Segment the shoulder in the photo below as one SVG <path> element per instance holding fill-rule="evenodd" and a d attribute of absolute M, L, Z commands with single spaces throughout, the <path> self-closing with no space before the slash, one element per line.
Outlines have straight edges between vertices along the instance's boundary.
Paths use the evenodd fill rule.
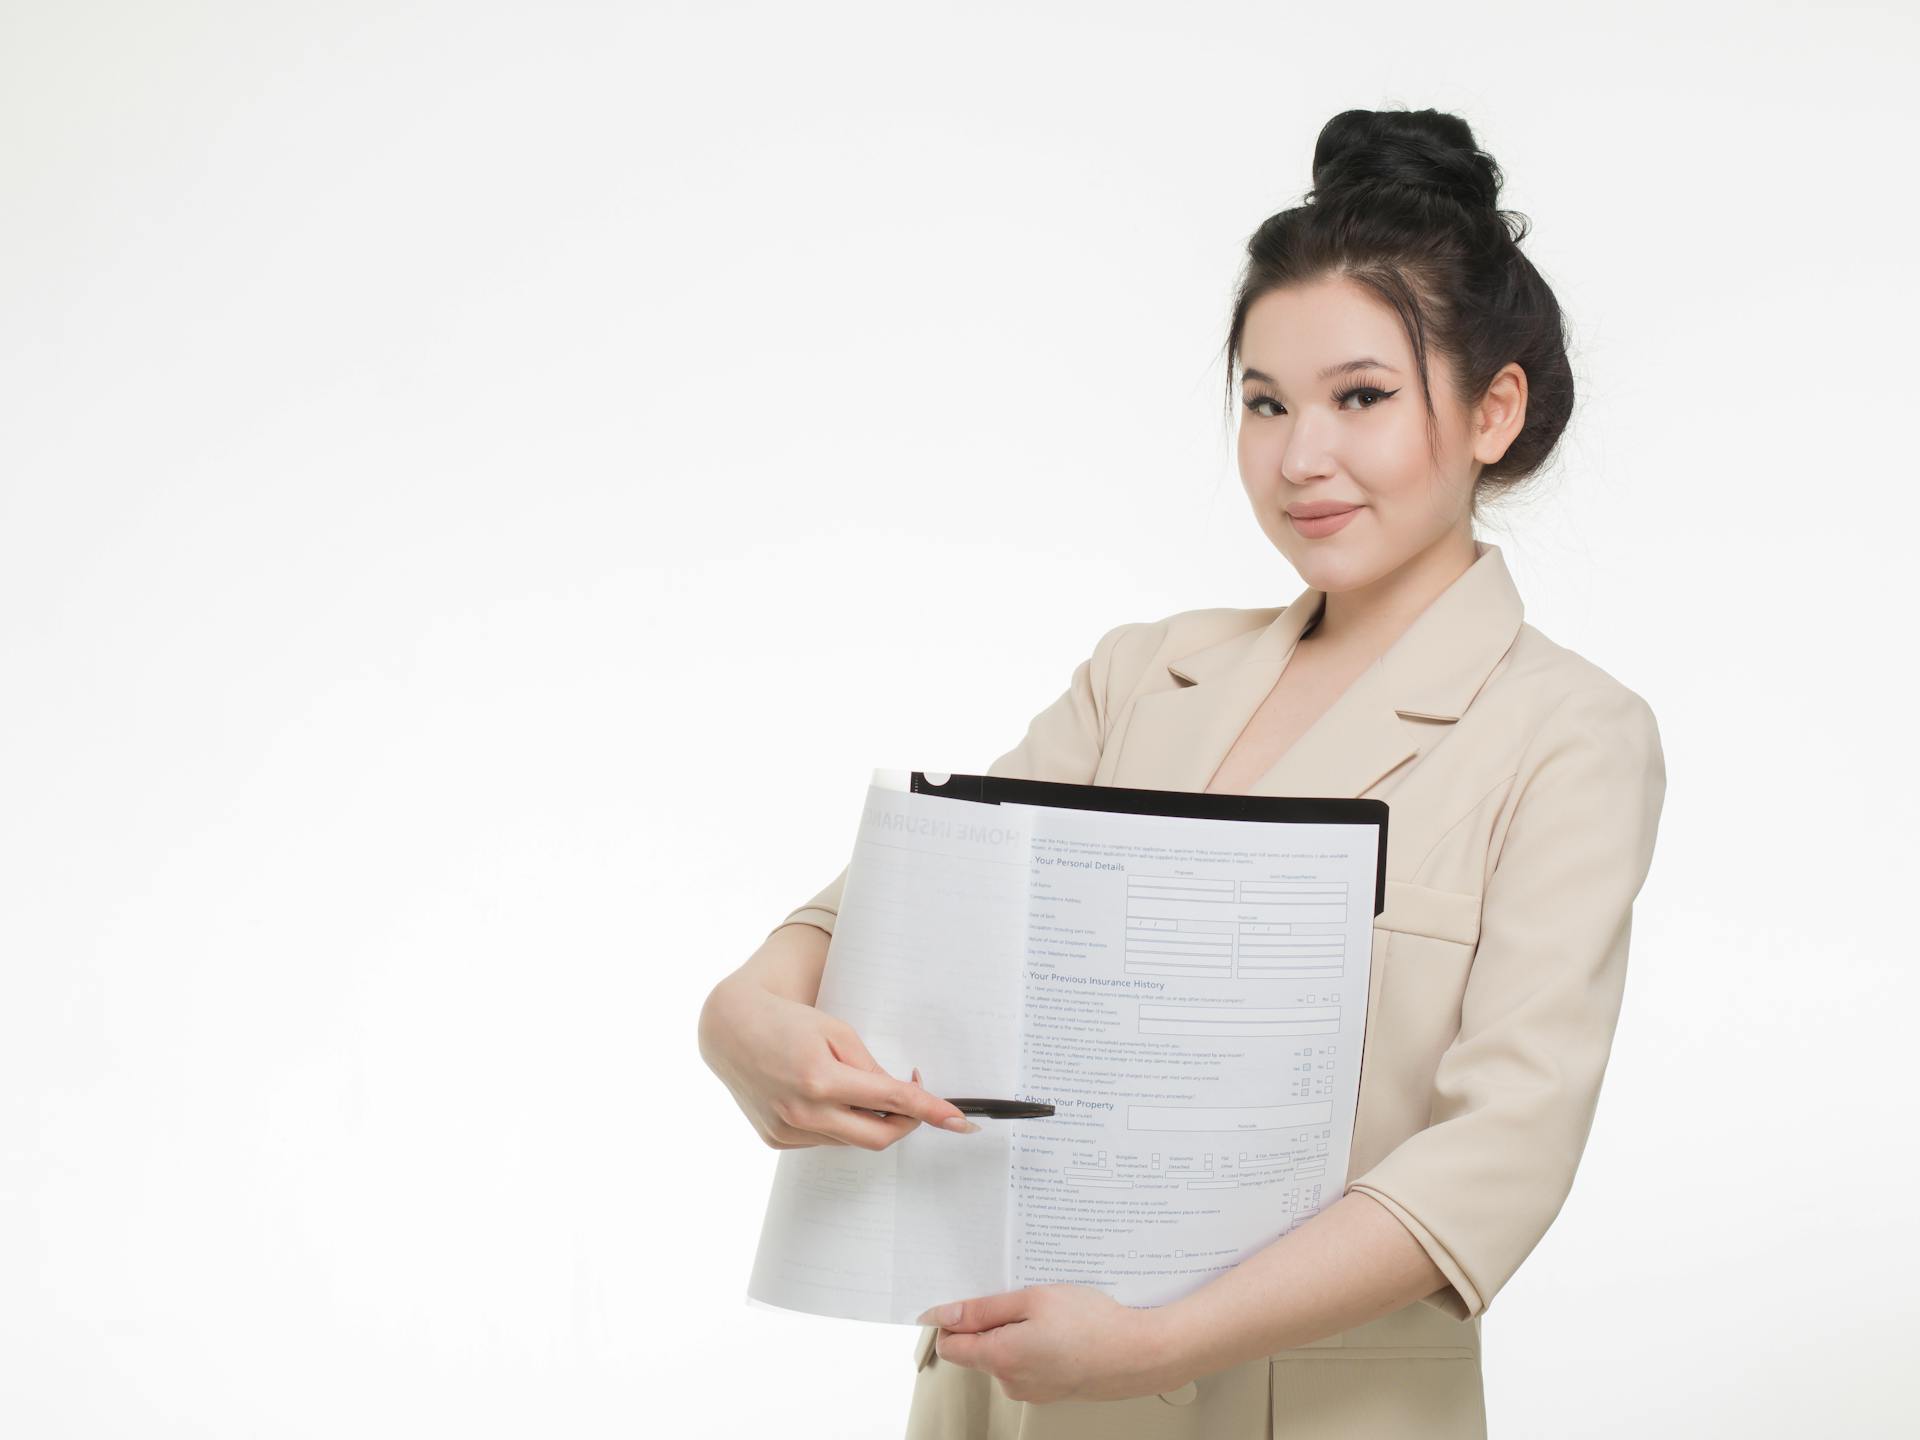
<path fill-rule="evenodd" d="M 1503 667 L 1484 691 L 1493 724 L 1508 736 L 1511 769 L 1516 770 L 1516 794 L 1536 785 L 1542 775 L 1585 776 L 1590 784 L 1651 785 L 1656 794 L 1665 792 L 1665 761 L 1656 713 L 1643 695 L 1594 661 L 1523 623 Z"/>
<path fill-rule="evenodd" d="M 1639 692 L 1584 655 L 1549 638 L 1531 624 L 1522 624 L 1498 680 L 1502 690 L 1530 697 L 1543 723 L 1558 716 L 1563 722 L 1585 716 L 1629 722 L 1649 728 L 1658 728 L 1651 705 Z"/>

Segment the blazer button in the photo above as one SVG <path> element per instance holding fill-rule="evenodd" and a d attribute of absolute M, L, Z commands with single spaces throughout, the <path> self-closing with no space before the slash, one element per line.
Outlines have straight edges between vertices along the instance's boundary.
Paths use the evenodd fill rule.
<path fill-rule="evenodd" d="M 1176 1389 L 1165 1392 L 1158 1392 L 1158 1398 L 1171 1405 L 1183 1406 L 1191 1403 L 1197 1397 L 1197 1382 L 1190 1380 Z"/>

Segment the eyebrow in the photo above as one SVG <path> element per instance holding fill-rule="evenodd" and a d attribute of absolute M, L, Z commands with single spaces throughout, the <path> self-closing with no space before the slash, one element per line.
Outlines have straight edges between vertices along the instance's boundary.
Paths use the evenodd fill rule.
<path fill-rule="evenodd" d="M 1321 382 L 1339 375 L 1369 369 L 1379 369 L 1398 374 L 1398 369 L 1372 358 L 1360 358 L 1322 368 L 1317 377 Z M 1257 369 L 1249 367 L 1243 371 L 1242 381 L 1255 380 L 1270 384 L 1277 384 L 1272 377 Z"/>

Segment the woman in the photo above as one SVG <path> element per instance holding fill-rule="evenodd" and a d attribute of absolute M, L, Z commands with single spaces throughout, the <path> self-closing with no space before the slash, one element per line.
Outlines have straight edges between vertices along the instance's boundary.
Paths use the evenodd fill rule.
<path fill-rule="evenodd" d="M 1479 503 L 1539 470 L 1567 423 L 1574 393 L 1557 304 L 1496 205 L 1500 173 L 1461 120 L 1441 113 L 1348 111 L 1320 133 L 1309 202 L 1270 217 L 1254 234 L 1227 340 L 1229 396 L 1240 386 L 1239 469 L 1258 524 L 1309 587 L 1281 609 L 1202 609 L 1111 629 L 991 774 L 1144 788 L 1379 798 L 1391 805 L 1385 909 L 1377 916 L 1355 1137 L 1343 1191 L 1309 1220 L 1175 1303 L 1133 1310 L 1084 1285 L 1049 1285 L 963 1298 L 924 1315 L 908 1437 L 1484 1436 L 1480 1316 L 1559 1213 L 1586 1141 L 1620 1007 L 1633 903 L 1649 869 L 1666 783 L 1655 715 L 1636 692 L 1527 624 L 1500 550 L 1473 537 Z M 769 1145 L 887 1145 L 921 1122 L 967 1128 L 952 1105 L 878 1068 L 849 1027 L 812 1009 L 845 871 L 716 988 L 702 1017 L 702 1050 Z"/>

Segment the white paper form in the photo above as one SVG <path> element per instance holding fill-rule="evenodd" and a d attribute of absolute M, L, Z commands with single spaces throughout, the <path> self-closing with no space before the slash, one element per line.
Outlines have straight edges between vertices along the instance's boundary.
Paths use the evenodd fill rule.
<path fill-rule="evenodd" d="M 816 1006 L 850 1024 L 883 1070 L 903 1079 L 920 1067 L 923 1084 L 935 1094 L 1009 1096 L 1017 1083 L 1022 969 L 1025 957 L 1029 838 L 1026 813 L 875 785 L 869 787 Z M 848 1318 L 908 1323 L 929 1306 L 961 1295 L 996 1290 L 1007 1272 L 1008 1126 L 986 1121 L 978 1134 L 960 1135 L 922 1125 L 883 1151 L 831 1144 L 781 1152 L 748 1295 L 771 1305 Z"/>
<path fill-rule="evenodd" d="M 1031 872 L 1020 1097 L 1054 1103 L 1053 1119 L 1013 1124 L 1010 1288 L 1069 1281 L 1095 1285 L 1125 1304 L 1148 1307 L 1180 1298 L 1270 1243 L 1340 1197 L 1351 1148 L 1368 992 L 1379 832 L 1377 826 L 1206 820 L 1004 804 L 994 808 L 1028 815 Z"/>

